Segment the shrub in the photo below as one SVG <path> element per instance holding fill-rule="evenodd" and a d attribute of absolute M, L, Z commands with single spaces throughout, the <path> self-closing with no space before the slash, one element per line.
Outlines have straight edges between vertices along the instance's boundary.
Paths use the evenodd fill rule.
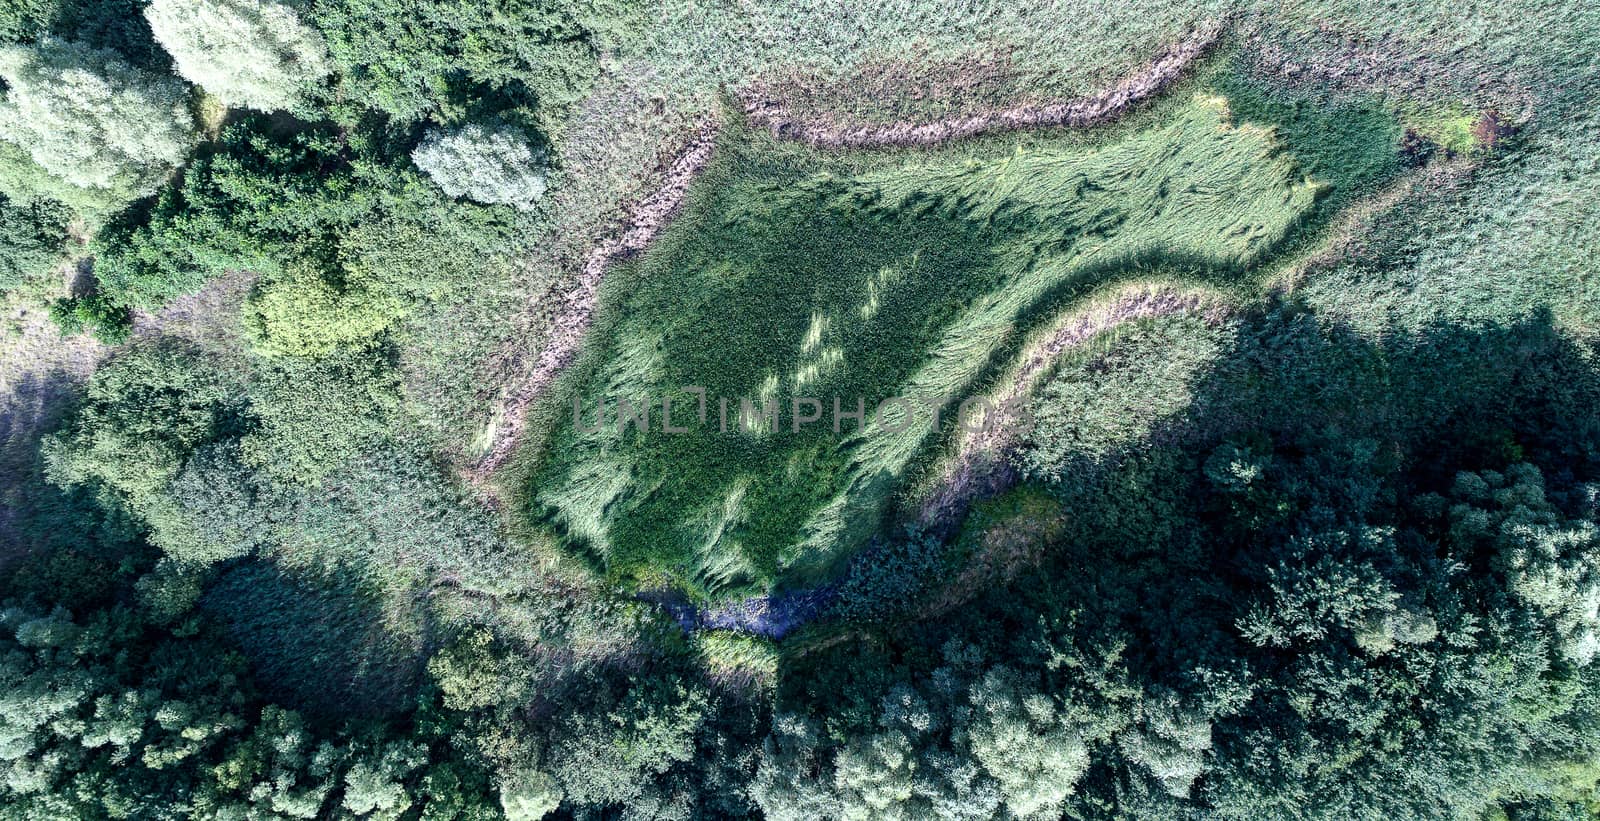
<path fill-rule="evenodd" d="M 246 314 L 266 353 L 321 356 L 341 345 L 366 341 L 403 315 L 415 303 L 479 284 L 486 264 L 500 264 L 506 242 L 506 210 L 451 202 L 413 169 L 393 167 L 383 145 L 371 133 L 307 127 L 287 136 L 258 115 L 226 130 L 210 152 L 185 169 L 182 187 L 165 190 L 146 212 L 130 212 L 101 231 L 94 242 L 99 296 L 109 306 L 154 308 L 231 270 L 251 270 L 263 275 Z"/>
<path fill-rule="evenodd" d="M 234 391 L 196 360 L 170 348 L 140 348 L 119 357 L 95 373 L 73 423 L 43 445 L 52 480 L 68 485 L 98 480 L 127 496 L 136 508 L 177 475 L 194 449 L 212 440 L 231 415 Z"/>
<path fill-rule="evenodd" d="M 489 204 L 505 204 L 527 210 L 544 194 L 546 179 L 540 158 L 514 128 L 502 127 L 493 130 L 474 124 L 452 132 L 433 131 L 412 154 L 413 161 L 447 194 Z"/>
<path fill-rule="evenodd" d="M 251 389 L 252 413 L 259 426 L 240 440 L 244 459 L 275 480 L 313 485 L 330 471 L 353 460 L 390 431 L 399 406 L 398 387 L 392 370 L 378 352 L 356 349 L 318 360 L 287 358 L 274 362 Z"/>
<path fill-rule="evenodd" d="M 164 489 L 164 493 L 146 505 L 152 530 L 151 539 L 171 558 L 191 564 L 202 565 L 250 554 L 271 543 L 273 520 L 282 513 L 283 503 L 271 487 L 257 481 L 244 464 L 236 442 L 230 441 L 200 449 Z"/>
<path fill-rule="evenodd" d="M 303 100 L 306 90 L 330 72 L 326 47 L 319 33 L 299 22 L 292 8 L 276 3 L 246 0 L 154 0 L 144 12 L 158 41 L 171 53 L 178 73 L 229 104 L 269 111 L 294 108 Z"/>
<path fill-rule="evenodd" d="M 11 290 L 28 278 L 45 272 L 64 258 L 69 237 L 68 228 L 73 215 L 66 206 L 53 200 L 40 200 L 29 203 L 16 203 L 0 195 L 0 291 Z"/>
<path fill-rule="evenodd" d="M 396 297 L 362 288 L 339 288 L 329 282 L 319 271 L 300 265 L 280 276 L 262 283 L 253 295 L 247 308 L 246 319 L 260 350 L 269 354 L 299 356 L 324 356 L 344 346 L 369 340 L 386 329 L 398 316 L 403 306 Z"/>
<path fill-rule="evenodd" d="M 156 76 L 131 66 L 111 52 L 48 37 L 34 46 L 13 46 L 0 50 L 0 75 L 7 87 L 5 99 L 0 104 L 0 138 L 24 147 L 42 169 L 75 186 L 90 189 L 126 188 L 137 192 L 148 191 L 182 161 L 195 140 L 195 122 L 186 107 L 186 94 L 181 81 Z"/>

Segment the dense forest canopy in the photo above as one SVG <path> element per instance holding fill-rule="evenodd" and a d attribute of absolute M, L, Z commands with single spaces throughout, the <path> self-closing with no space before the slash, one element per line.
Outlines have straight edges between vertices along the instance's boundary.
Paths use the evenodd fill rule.
<path fill-rule="evenodd" d="M 1446 818 L 1546 820 L 1600 817 L 1600 9 L 1581 2 L 1011 3 L 557 0 L 0 0 L 0 767 L 0 819 L 939 819 Z M 913 397 L 904 425 L 867 424 L 889 397 Z M 966 407 L 990 408 L 995 425 L 967 425 Z"/>

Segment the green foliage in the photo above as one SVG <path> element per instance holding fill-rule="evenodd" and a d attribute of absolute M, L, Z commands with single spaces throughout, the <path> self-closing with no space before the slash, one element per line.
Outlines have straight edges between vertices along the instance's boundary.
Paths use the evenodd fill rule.
<path fill-rule="evenodd" d="M 221 429 L 235 422 L 236 394 L 215 372 L 170 346 L 138 348 L 114 359 L 97 373 L 71 426 L 45 445 L 53 481 L 69 485 L 98 480 L 127 498 L 137 510 L 142 509 L 165 484 L 177 476 L 192 450 L 216 437 Z"/>
<path fill-rule="evenodd" d="M 357 287 L 337 288 L 314 266 L 301 264 L 263 281 L 251 302 L 246 320 L 264 353 L 294 357 L 323 356 L 348 346 L 367 344 L 391 325 L 405 307 L 399 296 Z"/>
<path fill-rule="evenodd" d="M 551 776 L 536 770 L 522 770 L 513 775 L 500 787 L 500 802 L 507 821 L 537 821 L 547 816 L 559 806 L 562 796 L 561 788 Z"/>
<path fill-rule="evenodd" d="M 87 189 L 73 185 L 51 174 L 39 166 L 24 147 L 0 139 L 0 193 L 13 203 L 26 204 L 57 202 L 67 205 L 89 224 L 97 224 L 124 207 L 135 195 L 132 191 Z"/>
<path fill-rule="evenodd" d="M 362 345 L 406 314 L 417 300 L 444 298 L 501 266 L 506 227 L 499 211 L 451 203 L 417 173 L 389 166 L 382 144 L 367 137 L 314 129 L 284 133 L 255 117 L 226 130 L 211 154 L 198 158 L 186 171 L 182 188 L 165 190 L 147 213 L 130 213 L 96 237 L 98 295 L 109 304 L 153 308 L 231 270 L 252 270 L 263 275 L 246 315 L 265 353 L 320 357 L 345 344 Z"/>
<path fill-rule="evenodd" d="M 41 168 L 69 184 L 82 188 L 147 193 L 159 185 L 168 173 L 181 164 L 195 140 L 193 119 L 187 108 L 187 92 L 180 82 L 135 68 L 110 51 L 98 50 L 84 44 L 47 38 L 32 46 L 9 46 L 0 51 L 0 76 L 7 86 L 4 101 L 0 103 L 0 138 L 24 148 Z"/>
<path fill-rule="evenodd" d="M 249 555 L 273 543 L 272 536 L 276 516 L 281 515 L 281 503 L 272 487 L 259 481 L 245 465 L 236 440 L 206 446 L 195 453 L 164 488 L 164 495 L 148 502 L 146 517 L 153 532 L 150 538 L 170 557 L 181 562 L 205 564 Z"/>
<path fill-rule="evenodd" d="M 32 39 L 47 28 L 55 5 L 51 0 L 16 0 L 0 5 L 0 40 L 7 42 L 14 42 Z"/>
<path fill-rule="evenodd" d="M 65 259 L 68 251 L 72 213 L 64 204 L 50 200 L 39 200 L 23 203 L 12 201 L 0 194 L 0 292 L 12 290 L 25 281 L 45 274 Z"/>
<path fill-rule="evenodd" d="M 391 432 L 399 408 L 398 385 L 380 352 L 359 349 L 342 352 L 320 360 L 278 359 L 267 364 L 251 389 L 253 417 L 257 425 L 239 441 L 243 458 L 271 481 L 316 484 L 328 473 L 370 451 Z"/>
<path fill-rule="evenodd" d="M 1535 466 L 1520 462 L 1501 472 L 1461 473 L 1452 487 L 1453 504 L 1448 511 L 1450 535 L 1461 555 L 1491 554 L 1491 564 L 1505 576 L 1508 591 L 1525 606 L 1534 610 L 1550 627 L 1556 647 L 1564 658 L 1578 666 L 1588 665 L 1600 650 L 1600 545 L 1600 526 L 1587 518 L 1569 519 L 1546 497 L 1544 478 Z M 1588 496 L 1595 497 L 1597 485 L 1583 489 Z"/>
<path fill-rule="evenodd" d="M 225 572 L 208 588 L 202 604 L 209 618 L 220 624 L 250 662 L 266 693 L 279 703 L 292 706 L 320 719 L 388 715 L 409 708 L 422 673 L 420 662 L 415 658 L 417 637 L 400 624 L 383 624 L 382 601 L 361 589 L 350 579 L 321 579 L 258 563 L 247 563 Z M 328 688 L 329 681 L 341 682 L 337 690 Z"/>
<path fill-rule="evenodd" d="M 1182 416 L 1193 401 L 1192 386 L 1205 376 L 1207 366 L 1223 352 L 1227 334 L 1225 329 L 1211 327 L 1196 318 L 1184 316 L 1125 324 L 1106 350 L 1071 356 L 1056 364 L 1056 372 L 1034 390 L 1030 399 L 1032 424 L 1027 447 L 1016 460 L 1028 476 L 1061 477 L 1064 471 L 1086 469 L 1136 443 L 1144 441 L 1159 428 Z"/>
<path fill-rule="evenodd" d="M 245 3 L 234 0 L 154 0 L 144 11 L 155 38 L 172 55 L 177 73 L 229 104 L 267 111 L 298 108 L 312 86 L 322 80 L 330 71 L 326 47 L 317 32 L 299 22 L 293 8 L 274 2 Z"/>
<path fill-rule="evenodd" d="M 0 613 L 0 795 L 7 818 L 228 817 L 325 818 L 343 809 L 367 818 L 398 818 L 409 808 L 424 818 L 487 821 L 492 796 L 485 773 L 465 763 L 437 767 L 431 737 L 410 737 L 399 727 L 371 723 L 361 730 L 308 720 L 299 713 L 260 700 L 244 660 L 214 634 L 196 629 L 166 631 L 121 604 L 75 615 L 67 610 L 11 601 Z M 159 565 L 147 579 L 168 573 Z"/>
<path fill-rule="evenodd" d="M 658 682 L 641 682 L 615 702 L 599 701 L 589 710 L 565 717 L 551 740 L 548 755 L 552 776 L 559 782 L 568 799 L 581 806 L 601 806 L 625 802 L 638 798 L 655 775 L 666 773 L 674 764 L 691 760 L 694 755 L 693 737 L 707 706 L 704 693 Z"/>
<path fill-rule="evenodd" d="M 868 548 L 852 562 L 838 589 L 839 603 L 832 611 L 842 618 L 861 620 L 880 619 L 897 613 L 933 585 L 947 565 L 949 549 L 945 541 L 935 536 L 910 530 L 901 538 Z"/>
<path fill-rule="evenodd" d="M 1592 595 L 1598 430 L 1574 411 L 1600 396 L 1589 349 L 1537 322 L 1475 332 L 1448 327 L 1376 345 L 1291 308 L 1227 322 L 1204 372 L 1182 382 L 1192 399 L 1185 414 L 1109 452 L 1103 439 L 1057 441 L 1063 460 L 1048 488 L 1063 513 L 1059 529 L 1036 529 L 1022 566 L 959 577 L 956 608 L 811 645 L 781 677 L 786 707 L 832 731 L 799 744 L 794 719 L 776 721 L 753 791 L 767 815 L 780 818 L 808 806 L 835 818 L 894 796 L 914 818 L 934 815 L 914 803 L 935 790 L 918 782 L 946 748 L 982 773 L 959 805 L 982 818 L 1001 800 L 1014 814 L 1041 809 L 1046 816 L 1221 817 L 1475 816 L 1499 795 L 1551 795 L 1550 763 L 1592 761 L 1595 715 Z M 1063 372 L 1115 394 L 1125 374 L 1069 364 Z M 1006 519 L 1037 514 L 996 504 L 986 509 L 992 528 L 1028 533 Z M 1118 361 L 1120 345 L 1139 351 L 1145 339 L 1134 332 L 1085 357 Z"/>
<path fill-rule="evenodd" d="M 701 631 L 694 636 L 694 648 L 711 676 L 719 680 L 769 682 L 777 675 L 780 662 L 780 653 L 773 643 L 760 637 L 721 631 Z"/>
<path fill-rule="evenodd" d="M 182 308 L 108 359 L 45 454 L 64 490 L 0 512 L 0 528 L 36 542 L 0 560 L 0 818 L 906 818 L 1549 818 L 1593 815 L 1600 732 L 1600 432 L 1595 364 L 1594 11 L 1495 4 L 1443 16 L 1440 3 L 1164 4 L 719 3 L 313 2 L 295 15 L 326 33 L 333 82 L 321 89 L 316 35 L 281 8 L 158 2 L 152 12 L 186 75 L 237 101 L 336 119 L 340 127 L 243 115 L 191 160 L 180 185 L 118 214 L 94 241 L 97 286 L 52 308 L 62 326 L 124 342 L 129 318 L 232 270 L 256 275 L 240 326 Z M 1201 19 L 1227 14 L 1245 59 L 1206 66 L 1181 97 L 1095 134 L 1004 137 L 931 150 L 819 155 L 736 131 L 673 230 L 610 281 L 589 356 L 554 400 L 674 395 L 692 383 L 729 396 L 929 394 L 946 400 L 946 422 L 883 438 L 764 432 L 633 439 L 555 429 L 527 493 L 620 582 L 677 583 L 699 598 L 828 579 L 844 621 L 813 625 L 782 642 L 714 631 L 690 635 L 502 532 L 500 524 L 420 445 L 406 396 L 427 395 L 426 349 L 475 394 L 483 351 L 516 344 L 502 311 L 566 270 L 658 156 L 659 138 L 756 78 L 798 112 L 875 120 L 924 117 L 1099 88 Z M 1233 291 L 1227 318 L 1158 317 L 1094 338 L 1039 374 L 1033 429 L 1008 464 L 1027 483 L 940 527 L 884 536 L 902 487 L 948 442 L 954 399 L 1003 385 L 1018 344 L 1107 285 L 1150 276 Z M 68 232 L 94 234 L 137 186 L 82 189 L 41 168 L 32 144 L 0 141 L 0 284 L 60 262 Z M 23 2 L 0 8 L 0 37 L 22 42 L 52 33 L 161 76 L 169 70 L 134 0 Z M 558 201 L 523 214 L 448 199 L 528 205 L 544 139 L 566 155 Z M 1531 116 L 1520 135 L 1469 148 L 1479 111 L 1490 104 Z M 1429 164 L 1379 199 L 1364 198 L 1430 152 L 1473 162 L 1471 174 Z M 477 155 L 447 135 L 494 134 L 504 116 L 528 136 Z M 118 133 L 80 116 L 33 142 L 71 136 L 77 149 Z M 0 433 L 32 410 L 4 373 Z M 1354 220 L 1326 247 L 1319 229 L 1347 205 Z M 150 341 L 194 334 L 207 355 Z M 1252 289 L 1281 263 L 1266 303 Z"/>
<path fill-rule="evenodd" d="M 450 122 L 463 118 L 467 100 L 491 91 L 522 104 L 537 102 L 542 108 L 558 109 L 579 100 L 598 72 L 596 33 L 608 32 L 639 12 L 632 0 L 583 0 L 579 2 L 539 4 L 516 0 L 481 3 L 433 0 L 419 4 L 398 4 L 388 0 L 325 0 L 316 4 L 311 19 L 326 35 L 334 63 L 339 68 L 343 95 L 402 119 L 429 117 Z"/>

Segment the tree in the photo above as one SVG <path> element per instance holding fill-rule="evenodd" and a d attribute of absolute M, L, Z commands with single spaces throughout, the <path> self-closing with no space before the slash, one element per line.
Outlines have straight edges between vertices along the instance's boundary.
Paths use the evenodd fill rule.
<path fill-rule="evenodd" d="M 110 362 L 92 377 L 84 402 L 71 426 L 46 442 L 43 448 L 52 480 L 67 486 L 98 480 L 123 495 L 137 511 L 177 475 L 193 450 L 212 440 L 235 408 L 233 391 L 218 375 L 178 349 L 164 346 L 134 349 Z"/>
<path fill-rule="evenodd" d="M 1505 576 L 1509 592 L 1548 625 L 1559 653 L 1568 661 L 1581 666 L 1591 663 L 1600 651 L 1600 525 L 1585 519 L 1568 520 L 1547 498 L 1543 476 L 1536 466 L 1523 463 L 1509 466 L 1504 472 L 1459 473 L 1451 493 L 1456 501 L 1448 511 L 1451 539 L 1467 552 L 1486 545 L 1493 551 L 1493 565 Z"/>
<path fill-rule="evenodd" d="M 522 769 L 507 777 L 500 786 L 500 802 L 507 821 L 537 821 L 555 810 L 561 802 L 562 792 L 555 779 L 543 772 L 531 769 Z"/>
<path fill-rule="evenodd" d="M 91 189 L 120 189 L 136 195 L 151 190 L 173 169 L 179 165 L 197 139 L 184 85 L 176 79 L 159 77 L 129 65 L 112 52 L 47 37 L 35 45 L 0 48 L 0 76 L 8 87 L 0 104 L 0 138 L 25 148 L 39 167 L 74 186 Z"/>
<path fill-rule="evenodd" d="M 1202 774 L 1205 754 L 1212 747 L 1212 718 L 1203 711 L 1189 708 L 1172 691 L 1160 691 L 1148 695 L 1139 708 L 1137 726 L 1121 733 L 1118 738 L 1120 750 L 1129 763 L 1143 767 L 1173 797 L 1188 798 L 1192 784 Z"/>
<path fill-rule="evenodd" d="M 274 487 L 258 480 L 244 463 L 237 440 L 228 440 L 201 448 L 188 460 L 181 471 L 164 487 L 163 493 L 145 502 L 144 513 L 152 529 L 151 540 L 172 558 L 180 562 L 202 565 L 251 554 L 272 543 L 274 521 L 287 506 Z"/>
<path fill-rule="evenodd" d="M 524 0 L 411 0 L 326 0 L 318 4 L 314 23 L 325 33 L 346 97 L 408 121 L 428 116 L 444 121 L 459 121 L 467 112 L 466 101 L 489 96 L 490 90 L 521 104 L 536 103 L 541 109 L 564 108 L 581 98 L 599 71 L 599 54 L 618 45 L 644 5 L 634 0 L 604 0 L 576 3 L 531 3 Z"/>
<path fill-rule="evenodd" d="M 309 90 L 331 71 L 325 43 L 318 32 L 300 22 L 292 8 L 268 0 L 154 0 L 144 11 L 155 37 L 172 56 L 178 73 L 232 106 L 243 106 L 266 111 L 295 109 L 304 101 Z"/>
<path fill-rule="evenodd" d="M 899 731 L 892 730 L 885 733 L 855 736 L 835 758 L 835 786 L 841 802 L 840 818 L 849 821 L 867 821 L 871 819 L 912 821 L 915 817 L 908 804 L 915 790 L 914 778 L 917 767 L 917 761 L 909 739 Z"/>
<path fill-rule="evenodd" d="M 417 744 L 402 742 L 389 742 L 357 760 L 345 774 L 343 807 L 356 815 L 371 819 L 398 819 L 413 804 L 405 782 L 411 774 L 427 762 L 426 750 Z"/>
<path fill-rule="evenodd" d="M 260 379 L 252 387 L 252 413 L 258 427 L 242 437 L 240 444 L 244 460 L 275 481 L 309 485 L 318 483 L 328 473 L 360 456 L 393 430 L 399 416 L 400 396 L 397 376 L 377 351 L 355 349 L 342 351 L 319 360 L 281 358 L 264 369 Z"/>
<path fill-rule="evenodd" d="M 575 713 L 557 730 L 549 747 L 549 768 L 569 799 L 578 805 L 600 806 L 630 802 L 649 791 L 654 777 L 665 773 L 675 765 L 693 759 L 695 734 L 708 704 L 703 691 L 654 679 L 638 680 L 614 703 L 597 702 L 596 709 Z"/>
<path fill-rule="evenodd" d="M 799 821 L 810 818 L 835 818 L 840 813 L 840 802 L 827 775 L 827 762 L 823 755 L 825 749 L 819 728 L 806 717 L 790 714 L 779 714 L 774 719 L 771 733 L 764 742 L 760 764 L 750 787 L 752 798 L 762 810 L 763 816 L 771 821 Z"/>
<path fill-rule="evenodd" d="M 305 264 L 294 264 L 290 269 L 261 283 L 252 295 L 245 318 L 260 350 L 268 354 L 296 356 L 325 356 L 345 346 L 366 342 L 389 327 L 402 311 L 404 304 L 398 296 L 360 287 L 337 287 L 315 268 Z"/>
<path fill-rule="evenodd" d="M 1089 745 L 1095 740 L 1077 724 L 1071 711 L 1052 696 L 1022 689 L 1015 675 L 1003 668 L 991 671 L 972 689 L 971 698 L 977 715 L 968 730 L 972 754 L 999 783 L 1008 809 L 1019 818 L 1058 812 L 1063 800 L 1070 795 L 1090 764 Z"/>
<path fill-rule="evenodd" d="M 542 161 L 518 130 L 507 126 L 492 128 L 474 124 L 454 131 L 432 130 L 412 154 L 413 161 L 447 194 L 489 204 L 504 204 L 527 210 L 544 194 L 546 179 Z"/>

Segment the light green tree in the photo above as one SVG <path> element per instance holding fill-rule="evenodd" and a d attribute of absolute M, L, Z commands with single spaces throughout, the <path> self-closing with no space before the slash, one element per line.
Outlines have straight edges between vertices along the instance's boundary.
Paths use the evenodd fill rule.
<path fill-rule="evenodd" d="M 389 742 L 357 759 L 345 774 L 343 807 L 359 816 L 369 819 L 398 819 L 412 806 L 412 800 L 405 784 L 407 777 L 427 762 L 426 749 L 417 744 L 404 742 Z"/>
<path fill-rule="evenodd" d="M 507 777 L 500 786 L 500 801 L 507 821 L 537 821 L 555 810 L 559 805 L 562 798 L 562 790 L 553 777 L 541 771 L 530 769 L 523 769 Z"/>
<path fill-rule="evenodd" d="M 1571 663 L 1587 666 L 1600 652 L 1600 528 L 1593 521 L 1565 518 L 1546 496 L 1543 476 L 1536 466 L 1516 463 L 1502 472 L 1459 473 L 1452 490 L 1457 502 L 1448 510 L 1452 537 L 1459 545 L 1489 541 L 1497 552 L 1493 564 L 1504 575 L 1509 592 L 1550 624 L 1558 651 Z"/>
<path fill-rule="evenodd" d="M 1026 691 L 1007 670 L 999 669 L 990 672 L 974 687 L 971 696 L 976 716 L 968 731 L 972 754 L 999 784 L 1008 809 L 1018 818 L 1042 817 L 1056 813 L 1089 767 L 1089 738 L 1057 700 L 1045 694 Z"/>
<path fill-rule="evenodd" d="M 178 73 L 230 105 L 270 111 L 294 108 L 304 100 L 307 91 L 331 72 L 326 46 L 318 32 L 300 22 L 292 8 L 267 0 L 153 0 L 144 12 L 156 39 L 172 56 Z"/>
<path fill-rule="evenodd" d="M 294 264 L 280 275 L 262 282 L 247 304 L 245 320 L 262 352 L 274 355 L 324 356 L 343 346 L 363 343 L 387 329 L 404 310 L 404 301 L 391 293 L 360 288 L 340 288 L 330 283 L 322 273 L 309 265 Z"/>
<path fill-rule="evenodd" d="M 1206 752 L 1212 748 L 1212 720 L 1206 711 L 1184 704 L 1175 692 L 1157 687 L 1139 707 L 1137 724 L 1118 736 L 1119 747 L 1129 763 L 1144 768 L 1171 796 L 1186 799 L 1194 782 L 1203 772 Z"/>
<path fill-rule="evenodd" d="M 837 756 L 835 762 L 835 784 L 841 803 L 840 817 L 849 821 L 890 821 L 895 818 L 911 821 L 919 815 L 909 803 L 914 793 L 917 762 L 910 740 L 901 732 L 892 730 L 884 733 L 854 737 Z"/>
<path fill-rule="evenodd" d="M 187 92 L 181 80 L 157 76 L 128 65 L 114 53 L 78 43 L 47 38 L 36 44 L 0 48 L 0 77 L 7 87 L 0 103 L 0 139 L 21 146 L 43 170 L 71 185 L 87 189 L 122 189 L 136 194 L 151 190 L 172 170 L 179 165 L 195 142 L 195 124 L 187 105 Z"/>
<path fill-rule="evenodd" d="M 489 204 L 504 204 L 527 210 L 542 196 L 546 187 L 546 175 L 542 160 L 518 130 L 505 126 L 491 128 L 474 124 L 455 131 L 433 130 L 413 152 L 412 159 L 447 194 Z"/>

